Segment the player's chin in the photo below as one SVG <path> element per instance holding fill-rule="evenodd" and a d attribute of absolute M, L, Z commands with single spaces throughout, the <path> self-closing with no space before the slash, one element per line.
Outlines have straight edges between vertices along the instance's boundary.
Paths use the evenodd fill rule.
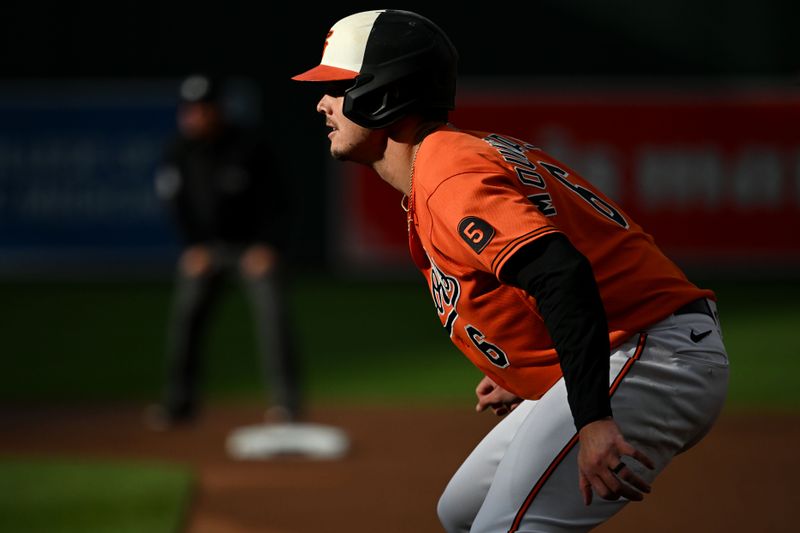
<path fill-rule="evenodd" d="M 349 150 L 344 150 L 332 144 L 330 151 L 331 155 L 335 160 L 342 161 L 352 161 L 351 154 Z"/>

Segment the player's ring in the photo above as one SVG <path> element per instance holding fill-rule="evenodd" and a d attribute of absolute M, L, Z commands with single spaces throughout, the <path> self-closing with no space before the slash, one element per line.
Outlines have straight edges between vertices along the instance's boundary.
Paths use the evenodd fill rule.
<path fill-rule="evenodd" d="M 620 462 L 617 466 L 610 470 L 615 474 L 619 474 L 620 471 L 626 466 L 624 462 Z"/>

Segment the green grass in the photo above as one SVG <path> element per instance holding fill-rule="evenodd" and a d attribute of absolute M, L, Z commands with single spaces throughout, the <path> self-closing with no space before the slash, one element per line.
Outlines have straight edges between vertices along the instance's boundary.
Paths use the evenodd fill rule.
<path fill-rule="evenodd" d="M 192 479 L 188 471 L 178 466 L 147 463 L 125 463 L 54 458 L 45 460 L 10 457 L 1 457 L 0 465 L 0 532 L 51 533 L 174 533 L 181 528 Z"/>
<path fill-rule="evenodd" d="M 790 282 L 775 282 L 765 281 L 758 283 L 721 283 L 717 286 L 711 283 L 720 300 L 720 311 L 724 337 L 731 365 L 729 408 L 743 410 L 800 410 L 800 304 L 800 281 Z"/>
<path fill-rule="evenodd" d="M 6 305 L 0 308 L 0 318 L 6 332 L 4 370 L 0 382 L 0 400 L 50 402 L 54 401 L 135 400 L 155 398 L 161 387 L 167 319 L 171 302 L 171 284 L 167 281 L 135 283 L 19 283 L 0 286 Z M 444 399 L 472 394 L 459 385 L 466 381 L 471 389 L 478 373 L 453 349 L 439 324 L 426 290 L 422 284 L 335 282 L 325 277 L 310 276 L 295 280 L 291 287 L 291 306 L 307 387 L 311 397 L 342 400 L 381 399 L 390 401 L 411 395 Z M 247 300 L 235 284 L 230 285 L 221 301 L 206 337 L 205 389 L 211 397 L 232 398 L 263 396 L 264 381 Z"/>
<path fill-rule="evenodd" d="M 0 288 L 4 303 L 0 310 L 0 321 L 3 325 L 3 372 L 0 378 L 0 400 L 53 402 L 155 399 L 160 390 L 164 360 L 163 351 L 171 294 L 169 281 L 156 282 L 34 283 L 7 283 Z M 426 402 L 472 402 L 473 388 L 480 375 L 452 345 L 440 326 L 422 279 L 395 283 L 343 281 L 320 275 L 301 275 L 294 279 L 290 289 L 293 318 L 301 353 L 307 390 L 312 399 L 341 401 Z M 717 291 L 732 368 L 729 407 L 744 409 L 800 409 L 800 304 L 800 282 L 710 282 L 699 283 Z M 208 334 L 204 389 L 210 398 L 261 398 L 264 394 L 264 383 L 247 302 L 235 285 L 228 287 Z"/>

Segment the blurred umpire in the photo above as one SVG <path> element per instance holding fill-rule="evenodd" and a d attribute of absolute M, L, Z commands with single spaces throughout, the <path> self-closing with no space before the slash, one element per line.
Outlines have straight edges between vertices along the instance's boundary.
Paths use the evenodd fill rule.
<path fill-rule="evenodd" d="M 166 429 L 176 424 L 191 421 L 198 412 L 201 346 L 211 312 L 228 278 L 234 276 L 241 280 L 251 302 L 261 354 L 265 383 L 272 394 L 267 400 L 270 414 L 279 421 L 292 422 L 300 417 L 301 397 L 297 360 L 285 298 L 283 278 L 290 209 L 284 179 L 265 139 L 255 130 L 227 117 L 222 81 L 205 75 L 193 75 L 181 82 L 177 119 L 178 133 L 166 148 L 155 182 L 157 194 L 166 206 L 184 244 L 178 263 L 173 309 L 169 326 L 167 352 L 167 380 L 162 404 L 148 408 L 147 420 L 154 429 Z"/>

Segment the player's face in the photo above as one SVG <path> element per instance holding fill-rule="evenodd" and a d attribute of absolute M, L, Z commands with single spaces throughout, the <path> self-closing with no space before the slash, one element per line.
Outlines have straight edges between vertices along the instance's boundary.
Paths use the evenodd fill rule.
<path fill-rule="evenodd" d="M 333 95 L 325 93 L 317 105 L 317 111 L 325 116 L 325 125 L 332 129 L 327 135 L 331 143 L 330 152 L 335 159 L 343 161 L 351 161 L 366 164 L 370 164 L 382 156 L 385 143 L 385 136 L 378 130 L 370 130 L 355 123 L 343 115 L 343 109 L 344 95 Z"/>

